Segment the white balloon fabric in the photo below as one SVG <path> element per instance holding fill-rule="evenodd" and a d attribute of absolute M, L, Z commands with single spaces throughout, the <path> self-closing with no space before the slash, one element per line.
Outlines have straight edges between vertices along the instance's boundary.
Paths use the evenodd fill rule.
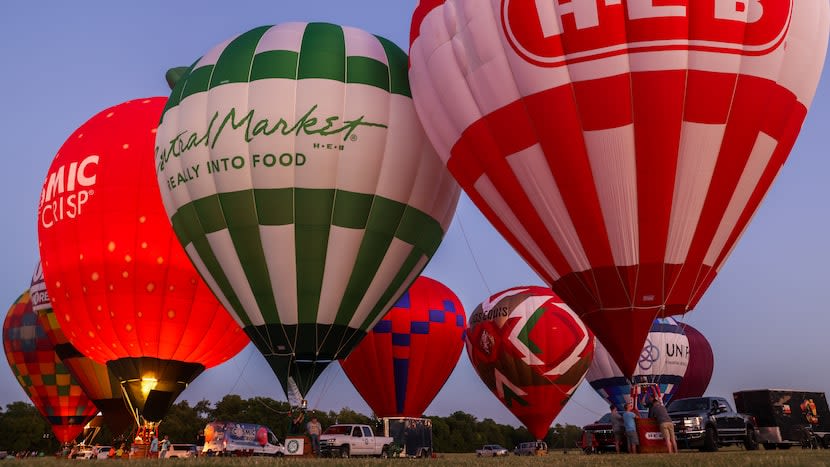
<path fill-rule="evenodd" d="M 658 383 L 665 404 L 669 402 L 682 381 L 689 363 L 689 342 L 683 331 L 683 327 L 674 318 L 659 318 L 654 321 L 631 380 L 626 379 L 620 369 L 604 346 L 598 340 L 592 364 L 585 377 L 597 393 L 610 404 L 616 405 L 619 410 L 624 410 L 625 403 L 630 399 L 631 382 L 638 383 Z"/>

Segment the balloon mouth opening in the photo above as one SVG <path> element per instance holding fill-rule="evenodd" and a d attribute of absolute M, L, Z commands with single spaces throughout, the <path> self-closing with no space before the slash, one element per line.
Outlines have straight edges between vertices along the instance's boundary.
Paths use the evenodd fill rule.
<path fill-rule="evenodd" d="M 157 422 L 161 420 L 178 397 L 196 377 L 204 371 L 205 366 L 201 364 L 169 360 L 164 360 L 148 357 L 129 357 L 107 362 L 107 367 L 120 380 L 123 393 L 129 404 L 138 424 L 140 418 L 150 422 Z"/>

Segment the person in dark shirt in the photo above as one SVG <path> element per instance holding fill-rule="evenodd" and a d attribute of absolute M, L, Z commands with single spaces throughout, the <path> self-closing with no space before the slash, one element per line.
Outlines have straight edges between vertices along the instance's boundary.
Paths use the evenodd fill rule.
<path fill-rule="evenodd" d="M 623 441 L 626 440 L 626 432 L 622 415 L 614 404 L 610 404 L 612 432 L 613 431 L 616 452 L 620 454 L 620 447 Z"/>
<path fill-rule="evenodd" d="M 677 445 L 674 428 L 674 425 L 668 413 L 666 408 L 663 404 L 661 398 L 657 397 L 652 399 L 649 409 L 649 418 L 655 418 L 658 423 L 669 453 L 677 453 Z"/>

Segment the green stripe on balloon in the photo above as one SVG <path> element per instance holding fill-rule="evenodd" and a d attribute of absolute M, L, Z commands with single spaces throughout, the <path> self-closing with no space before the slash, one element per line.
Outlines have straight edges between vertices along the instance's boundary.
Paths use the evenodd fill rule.
<path fill-rule="evenodd" d="M 210 79 L 210 88 L 230 83 L 247 83 L 250 79 L 251 67 L 258 44 L 264 34 L 271 26 L 263 26 L 251 30 L 239 36 L 230 42 L 222 51 L 217 61 Z"/>
<path fill-rule="evenodd" d="M 332 190 L 306 190 L 297 190 L 295 194 L 295 241 L 297 292 L 297 317 L 299 323 L 316 323 L 325 268 L 334 199 L 336 192 Z"/>
<path fill-rule="evenodd" d="M 518 340 L 526 346 L 531 353 L 536 354 L 542 353 L 542 351 L 530 338 L 530 334 L 532 330 L 543 316 L 547 310 L 543 307 L 541 307 L 536 309 L 532 315 L 527 320 L 527 321 L 518 334 Z"/>
<path fill-rule="evenodd" d="M 382 311 L 381 307 L 395 294 L 421 258 L 433 256 L 444 234 L 439 222 L 420 210 L 396 201 L 380 197 L 338 190 L 285 188 L 281 189 L 254 190 L 255 206 L 250 205 L 250 190 L 214 195 L 184 205 L 172 217 L 173 226 L 182 244 L 187 245 L 192 243 L 223 294 L 245 325 L 251 323 L 204 235 L 227 229 L 233 224 L 230 234 L 249 281 L 267 322 L 279 322 L 268 273 L 258 231 L 258 225 L 296 225 L 297 279 L 303 288 L 298 291 L 298 319 L 300 323 L 315 323 L 321 291 L 330 226 L 363 229 L 362 215 L 350 215 L 346 213 L 367 213 L 365 237 L 360 247 L 355 265 L 335 320 L 337 324 L 346 325 L 368 289 L 394 237 L 414 246 L 406 265 L 384 293 L 385 298 L 373 309 L 370 321 Z M 267 302 L 260 299 L 260 295 L 269 296 Z M 269 213 L 265 220 L 261 212 Z"/>
<path fill-rule="evenodd" d="M 207 91 L 210 87 L 211 77 L 214 71 L 214 65 L 203 66 L 195 69 L 190 74 L 183 78 L 184 83 L 179 101 L 184 100 L 185 98 L 195 94 Z"/>
<path fill-rule="evenodd" d="M 412 97 L 408 76 L 409 62 L 408 55 L 395 44 L 387 39 L 381 37 L 375 36 L 379 41 L 385 50 L 387 59 L 387 67 L 389 71 L 389 78 L 390 84 L 389 91 L 394 94 L 398 94 L 406 96 L 410 98 Z"/>
<path fill-rule="evenodd" d="M 374 59 L 365 57 L 355 56 L 351 56 L 347 58 L 347 72 L 346 83 L 365 84 L 389 91 L 390 87 L 389 80 L 390 79 L 388 66 Z"/>
<path fill-rule="evenodd" d="M 344 32 L 340 26 L 326 23 L 309 23 L 304 32 L 299 56 L 298 79 L 314 78 L 335 80 L 345 82 L 346 54 Z"/>
<path fill-rule="evenodd" d="M 296 51 L 282 50 L 274 50 L 259 53 L 254 58 L 252 66 L 250 80 L 252 81 L 271 78 L 296 79 L 298 70 L 299 55 Z"/>
<path fill-rule="evenodd" d="M 218 195 L 213 195 L 182 206 L 171 218 L 171 224 L 182 246 L 192 245 L 207 271 L 220 289 L 225 299 L 242 322 L 244 327 L 252 324 L 236 294 L 233 290 L 228 279 L 220 265 L 205 234 L 223 229 L 211 230 L 206 229 L 200 217 L 200 212 L 209 213 L 216 212 L 208 206 L 215 205 L 221 216 L 221 210 L 219 206 Z"/>
<path fill-rule="evenodd" d="M 267 263 L 263 249 L 254 197 L 252 189 L 234 192 L 225 193 L 219 196 L 220 205 L 234 249 L 237 255 L 262 317 L 267 322 L 279 322 L 279 316 L 273 294 Z"/>

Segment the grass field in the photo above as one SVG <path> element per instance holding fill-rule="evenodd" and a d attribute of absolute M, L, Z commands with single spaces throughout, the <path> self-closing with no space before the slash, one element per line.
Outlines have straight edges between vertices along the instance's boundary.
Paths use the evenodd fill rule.
<path fill-rule="evenodd" d="M 627 466 L 681 466 L 698 467 L 781 466 L 830 466 L 830 450 L 791 449 L 784 451 L 766 451 L 762 449 L 748 452 L 738 448 L 727 448 L 715 453 L 703 453 L 695 451 L 683 451 L 676 455 L 661 454 L 621 455 L 611 454 L 585 455 L 573 450 L 566 454 L 558 451 L 542 457 L 523 457 L 511 456 L 500 458 L 478 458 L 471 454 L 440 454 L 434 459 L 390 459 L 386 460 L 367 458 L 337 459 L 306 459 L 288 458 L 278 459 L 254 457 L 248 458 L 200 458 L 196 459 L 93 461 L 68 460 L 49 458 L 40 458 L 0 461 L 0 467 L 7 467 L 24 463 L 29 466 L 54 467 L 72 465 L 79 467 L 87 462 L 108 464 L 112 462 L 128 463 L 132 467 L 166 464 L 170 467 L 242 466 L 252 465 L 263 466 L 364 466 L 427 464 L 431 466 Z"/>

